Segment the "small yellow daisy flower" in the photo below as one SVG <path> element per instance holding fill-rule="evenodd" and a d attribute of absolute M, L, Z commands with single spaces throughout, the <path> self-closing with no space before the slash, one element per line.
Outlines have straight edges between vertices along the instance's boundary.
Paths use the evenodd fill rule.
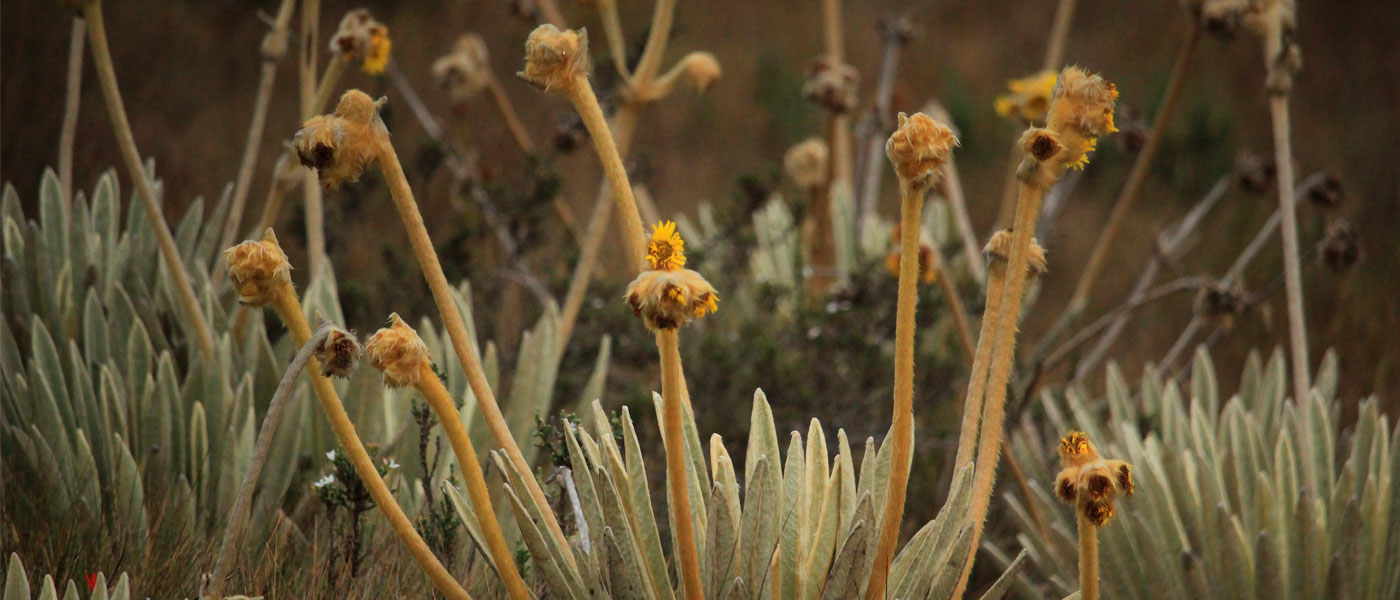
<path fill-rule="evenodd" d="M 649 241 L 646 258 L 652 270 L 673 271 L 683 267 L 686 263 L 684 252 L 684 243 L 676 228 L 675 222 L 669 221 L 663 221 L 656 224 L 652 235 Z"/>
<path fill-rule="evenodd" d="M 628 286 L 624 299 L 651 330 L 675 329 L 689 322 L 718 310 L 718 293 L 704 277 L 695 271 L 685 268 L 684 244 L 672 221 L 656 224 L 648 245 L 647 258 L 649 269 L 645 270 Z"/>

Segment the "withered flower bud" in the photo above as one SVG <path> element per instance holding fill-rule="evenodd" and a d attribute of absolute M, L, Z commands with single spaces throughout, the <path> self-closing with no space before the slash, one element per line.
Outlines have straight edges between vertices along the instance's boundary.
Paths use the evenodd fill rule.
<path fill-rule="evenodd" d="M 1276 170 L 1274 161 L 1251 152 L 1241 152 L 1236 158 L 1234 168 L 1239 186 L 1244 191 L 1255 194 L 1263 194 L 1270 190 L 1276 179 Z"/>
<path fill-rule="evenodd" d="M 387 66 L 391 45 L 387 26 L 375 19 L 367 9 L 355 9 L 348 12 L 342 19 L 330 42 L 330 51 L 338 53 L 348 61 L 360 62 L 364 71 L 370 75 L 382 74 Z"/>
<path fill-rule="evenodd" d="M 912 117 L 900 112 L 898 116 L 898 126 L 886 143 L 886 154 L 901 182 L 905 182 L 917 189 L 927 189 L 939 176 L 941 168 L 947 161 L 952 148 L 959 143 L 947 126 L 937 122 L 922 113 L 916 113 Z"/>
<path fill-rule="evenodd" d="M 453 102 L 464 103 L 477 95 L 489 86 L 492 77 L 487 47 L 483 39 L 475 33 L 459 36 L 454 44 L 452 52 L 437 59 L 433 64 L 432 71 L 435 78 L 448 93 Z"/>
<path fill-rule="evenodd" d="M 821 137 L 811 137 L 791 147 L 784 156 L 784 165 L 786 173 L 799 188 L 810 189 L 824 185 L 827 181 L 828 173 L 829 151 L 826 143 Z"/>
<path fill-rule="evenodd" d="M 722 75 L 722 69 L 714 55 L 708 52 L 692 52 L 681 59 L 687 81 L 696 91 L 701 92 L 707 91 Z"/>
<path fill-rule="evenodd" d="M 844 114 L 853 111 L 858 102 L 859 72 L 852 66 L 834 61 L 830 56 L 823 55 L 816 58 L 809 68 L 807 80 L 802 91 L 805 98 L 836 114 Z"/>
<path fill-rule="evenodd" d="M 1228 283 L 1218 281 L 1201 289 L 1195 300 L 1195 312 L 1198 317 L 1205 319 L 1220 328 L 1228 330 L 1233 326 L 1236 318 L 1242 315 L 1247 307 L 1244 297 L 1244 290 L 1236 283 Z"/>
<path fill-rule="evenodd" d="M 1323 208 L 1331 209 L 1339 207 L 1346 197 L 1346 192 L 1340 180 L 1331 174 L 1324 174 L 1320 182 L 1308 189 L 1307 197 L 1313 204 Z"/>
<path fill-rule="evenodd" d="M 353 333 L 339 327 L 331 326 L 326 338 L 315 351 L 315 358 L 320 362 L 323 375 L 327 377 L 338 377 L 347 379 L 351 376 L 358 366 L 362 350 L 360 343 Z"/>
<path fill-rule="evenodd" d="M 252 306 L 262 306 L 272 302 L 285 286 L 290 287 L 290 265 L 286 255 L 280 247 L 274 232 L 269 227 L 260 241 L 246 241 L 225 250 L 224 255 L 231 279 L 241 304 Z"/>
<path fill-rule="evenodd" d="M 568 85 L 576 78 L 586 76 L 588 68 L 588 42 L 586 30 L 561 30 L 551 24 L 543 24 L 532 31 L 526 42 L 526 62 L 524 70 L 518 73 L 521 78 L 547 91 L 553 91 Z"/>
<path fill-rule="evenodd" d="M 390 326 L 379 330 L 369 339 L 363 348 L 372 366 L 383 371 L 385 385 L 392 387 L 416 386 L 422 371 L 422 364 L 429 360 L 427 347 L 414 329 L 401 319 L 397 313 L 392 313 L 389 318 Z"/>
<path fill-rule="evenodd" d="M 382 144 L 387 142 L 389 134 L 379 115 L 379 108 L 385 100 L 375 101 L 361 91 L 351 89 L 342 96 L 333 115 L 317 116 L 307 120 L 293 138 L 293 147 L 303 165 L 317 170 L 321 184 L 334 188 L 341 183 L 357 181 L 366 167 L 376 161 Z"/>
<path fill-rule="evenodd" d="M 1135 490 L 1131 474 L 1131 466 L 1120 460 L 1102 459 L 1086 435 L 1080 432 L 1071 432 L 1062 439 L 1058 448 L 1063 469 L 1057 474 L 1054 484 L 1055 495 L 1066 503 L 1073 504 L 1083 517 L 1096 526 L 1104 526 L 1115 512 L 1114 501 L 1119 496 L 1132 496 Z"/>
<path fill-rule="evenodd" d="M 1335 272 L 1344 272 L 1354 267 L 1361 257 L 1361 250 L 1359 236 L 1356 230 L 1347 220 L 1339 218 L 1329 224 L 1326 237 L 1322 246 L 1322 254 L 1324 263 Z"/>
<path fill-rule="evenodd" d="M 1010 229 L 1002 229 L 993 234 L 984 248 L 984 254 L 990 262 L 1004 266 L 1009 259 L 1012 240 L 1012 233 Z M 1032 238 L 1027 263 L 1027 277 L 1032 279 L 1048 272 L 1048 265 L 1045 251 L 1034 237 Z"/>

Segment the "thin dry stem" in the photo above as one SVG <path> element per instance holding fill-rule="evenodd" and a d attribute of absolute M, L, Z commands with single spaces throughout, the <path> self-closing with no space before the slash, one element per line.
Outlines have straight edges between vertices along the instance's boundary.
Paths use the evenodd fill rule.
<path fill-rule="evenodd" d="M 437 415 L 444 431 L 450 442 L 463 476 L 472 508 L 475 513 L 488 550 L 505 585 L 507 594 L 514 600 L 524 600 L 532 598 L 516 567 L 514 559 L 504 537 L 492 505 L 482 469 L 455 402 L 433 370 L 430 362 L 423 361 L 420 365 L 417 389 Z"/>
<path fill-rule="evenodd" d="M 963 245 L 963 251 L 968 269 L 980 286 L 986 284 L 986 265 L 973 227 L 969 215 L 959 173 L 951 154 L 943 168 L 940 180 L 945 197 L 954 216 L 954 221 Z"/>
<path fill-rule="evenodd" d="M 379 148 L 379 163 L 423 274 L 428 283 L 443 323 L 447 329 L 455 352 L 487 425 L 494 439 L 521 473 L 533 473 L 511 433 L 490 386 L 452 294 L 452 290 L 447 281 L 396 153 L 387 139 Z M 528 492 L 541 507 L 550 505 L 534 476 L 523 477 Z M 551 511 L 545 511 L 545 524 L 551 533 L 563 547 L 568 547 L 567 539 Z M 565 554 L 572 568 L 577 568 L 570 554 Z"/>
<path fill-rule="evenodd" d="M 308 361 L 308 371 L 317 397 L 341 446 L 346 450 L 350 461 L 378 507 L 384 514 L 394 531 L 438 590 L 446 596 L 455 600 L 471 600 L 471 597 L 443 566 L 415 529 L 383 480 L 360 439 L 330 379 L 323 375 L 318 361 L 313 358 Z M 307 346 L 312 334 L 299 300 L 288 282 L 275 297 L 274 308 L 299 346 Z"/>
<path fill-rule="evenodd" d="M 296 0 L 282 0 L 272 28 L 265 36 L 262 46 L 262 62 L 258 86 L 244 150 L 236 177 L 234 190 L 229 210 L 221 234 L 218 248 L 226 248 L 232 245 L 243 217 L 253 172 L 260 151 L 278 63 L 285 53 L 285 40 Z M 213 280 L 220 281 L 225 270 L 213 268 Z"/>
<path fill-rule="evenodd" d="M 152 185 L 145 172 L 126 113 L 117 82 L 104 25 L 101 0 L 87 0 L 83 9 L 87 23 L 94 65 L 98 74 L 107 109 L 122 156 L 134 185 L 141 199 L 149 225 L 155 234 L 160 254 L 170 276 L 176 295 L 203 356 L 214 360 L 215 344 L 214 336 L 202 311 L 173 237 L 166 222 Z"/>
<path fill-rule="evenodd" d="M 807 188 L 808 205 L 812 221 L 811 238 L 808 242 L 810 254 L 808 264 L 811 274 L 808 280 L 808 290 L 809 300 L 813 303 L 822 302 L 824 297 L 836 282 L 836 255 L 834 229 L 830 192 L 824 184 Z"/>
<path fill-rule="evenodd" d="M 995 481 L 995 476 L 1003 432 L 1004 406 L 1013 363 L 1017 329 L 1025 287 L 1030 247 L 1041 203 L 1047 190 L 1037 186 L 1023 183 L 1019 195 L 1006 274 L 986 394 L 976 459 L 971 514 L 973 525 L 972 545 L 953 597 L 960 597 L 965 590 L 974 561 Z"/>
<path fill-rule="evenodd" d="M 1063 59 L 1066 42 L 1072 22 L 1073 14 L 1077 5 L 1077 0 L 1059 0 L 1052 25 L 1042 70 L 1059 70 Z"/>
<path fill-rule="evenodd" d="M 74 17 L 72 21 L 70 40 L 70 49 L 66 85 L 65 107 L 60 136 L 58 163 L 58 174 L 65 203 L 71 204 L 73 193 L 73 152 L 76 136 L 76 125 L 80 106 L 84 48 L 86 36 L 86 23 L 82 18 Z"/>
<path fill-rule="evenodd" d="M 1076 510 L 1078 531 L 1079 565 L 1080 600 L 1098 600 L 1099 570 L 1097 528 L 1081 511 Z"/>
<path fill-rule="evenodd" d="M 535 0 L 543 22 L 552 24 L 562 29 L 567 28 L 567 24 L 560 10 L 554 0 Z"/>
<path fill-rule="evenodd" d="M 704 597 L 700 578 L 698 557 L 694 536 L 686 473 L 687 469 L 682 421 L 682 390 L 684 379 L 676 329 L 664 329 L 656 332 L 656 341 L 660 354 L 662 380 L 664 443 L 666 453 L 668 500 L 674 520 L 679 551 L 678 561 L 685 598 L 699 599 Z"/>
<path fill-rule="evenodd" d="M 537 149 L 528 132 L 521 121 L 510 99 L 497 77 L 493 73 L 488 76 L 488 89 L 494 104 L 508 128 L 512 136 L 523 153 L 533 155 L 537 154 Z"/>
<path fill-rule="evenodd" d="M 934 246 L 931 253 L 932 261 L 931 268 L 935 274 L 936 280 L 949 305 L 949 309 L 953 316 L 961 345 L 969 361 L 975 361 L 975 342 L 972 337 L 970 321 L 951 273 L 942 257 L 940 249 Z"/>
<path fill-rule="evenodd" d="M 919 241 L 923 195 L 911 182 L 901 179 L 901 243 L 900 270 L 897 297 L 893 416 L 889 443 L 893 443 L 887 496 L 875 557 L 865 598 L 869 600 L 884 598 L 890 564 L 898 541 L 906 497 L 913 440 L 913 364 L 915 324 L 914 320 L 917 296 Z"/>
<path fill-rule="evenodd" d="M 617 70 L 624 80 L 628 80 L 632 78 L 626 62 L 625 39 L 622 30 L 615 0 L 604 0 L 597 3 L 600 9 L 599 14 L 607 41 L 612 62 Z"/>
<path fill-rule="evenodd" d="M 282 412 L 301 372 L 330 331 L 329 325 L 324 324 L 301 347 L 287 368 L 270 401 L 260 428 L 253 453 L 230 510 L 214 568 L 205 597 L 216 600 L 224 598 L 222 592 L 228 575 L 234 563 L 237 545 L 251 517 L 250 505 L 253 493 L 271 447 L 274 435 L 279 425 Z"/>
<path fill-rule="evenodd" d="M 1277 175 L 1283 247 L 1285 284 L 1290 338 L 1290 356 L 1292 365 L 1295 400 L 1301 402 L 1309 397 L 1311 387 L 1309 360 L 1300 264 L 1300 256 L 1295 206 L 1293 166 L 1287 92 L 1270 94 L 1270 103 L 1275 149 L 1275 162 Z"/>

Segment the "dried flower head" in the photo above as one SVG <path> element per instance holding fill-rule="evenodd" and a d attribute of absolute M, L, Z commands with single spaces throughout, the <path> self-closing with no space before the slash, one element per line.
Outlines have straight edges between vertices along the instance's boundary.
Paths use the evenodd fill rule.
<path fill-rule="evenodd" d="M 936 281 L 938 274 L 933 267 L 933 247 L 930 239 L 921 230 L 918 251 L 918 263 L 919 283 L 930 284 Z M 900 225 L 896 223 L 891 233 L 891 246 L 885 257 L 885 266 L 888 272 L 895 277 L 899 276 L 902 253 L 901 238 L 903 232 Z"/>
<path fill-rule="evenodd" d="M 378 113 L 384 99 L 376 101 L 359 90 L 348 90 L 341 98 L 333 114 L 317 116 L 307 120 L 293 138 L 293 147 L 303 165 L 317 170 L 321 184 L 330 187 L 358 180 L 364 169 L 376 160 L 382 144 L 388 141 L 388 133 Z"/>
<path fill-rule="evenodd" d="M 1338 218 L 1329 224 L 1326 237 L 1322 244 L 1322 254 L 1324 263 L 1335 272 L 1344 272 L 1352 268 L 1359 261 L 1361 254 L 1359 235 L 1353 226 L 1346 219 Z"/>
<path fill-rule="evenodd" d="M 858 101 L 859 74 L 854 67 L 834 60 L 829 55 L 821 55 L 814 60 L 809 68 L 806 81 L 802 90 L 804 97 L 835 114 L 844 114 L 854 110 Z"/>
<path fill-rule="evenodd" d="M 1307 191 L 1307 197 L 1312 204 L 1327 209 L 1334 209 L 1340 206 L 1346 197 L 1346 192 L 1340 180 L 1331 174 L 1324 174 L 1317 184 L 1309 187 Z"/>
<path fill-rule="evenodd" d="M 474 33 L 458 36 L 450 53 L 439 58 L 433 63 L 432 72 L 435 78 L 455 103 L 463 103 L 471 99 L 489 86 L 492 77 L 487 47 L 482 37 Z"/>
<path fill-rule="evenodd" d="M 648 245 L 647 260 L 649 266 L 628 286 L 624 299 L 652 330 L 673 329 L 718 310 L 718 293 L 706 279 L 695 271 L 683 268 L 685 262 L 683 243 L 672 222 L 663 222 L 656 225 Z"/>
<path fill-rule="evenodd" d="M 231 280 L 237 292 L 241 304 L 252 306 L 262 306 L 273 301 L 278 293 L 291 286 L 290 273 L 291 268 L 287 256 L 281 248 L 273 230 L 268 228 L 260 241 L 246 241 L 225 250 L 224 255 Z"/>
<path fill-rule="evenodd" d="M 526 42 L 526 62 L 524 70 L 518 73 L 521 78 L 547 91 L 558 89 L 569 85 L 577 78 L 586 76 L 588 68 L 588 42 L 586 30 L 561 30 L 551 24 L 543 24 L 531 32 Z"/>
<path fill-rule="evenodd" d="M 342 19 L 330 43 L 330 50 L 338 53 L 347 61 L 360 63 L 363 71 L 371 75 L 382 74 L 387 66 L 392 44 L 388 34 L 387 26 L 375 19 L 367 9 L 355 9 L 348 12 Z"/>
<path fill-rule="evenodd" d="M 919 112 L 910 116 L 900 112 L 897 128 L 886 142 L 886 154 L 899 178 L 918 189 L 925 189 L 935 181 L 942 166 L 947 162 L 951 149 L 960 143 L 948 127 Z"/>
<path fill-rule="evenodd" d="M 1047 70 L 1019 79 L 1011 79 L 1006 82 L 1010 93 L 998 96 L 995 101 L 995 109 L 998 115 L 1007 118 L 1015 118 L 1027 122 L 1043 122 L 1047 114 L 1051 93 L 1055 86 L 1059 74 L 1052 70 Z"/>
<path fill-rule="evenodd" d="M 389 327 L 380 329 L 366 341 L 364 350 L 372 366 L 382 371 L 385 384 L 391 387 L 415 386 L 418 382 L 423 363 L 429 360 L 428 349 L 415 330 L 402 320 L 396 312 L 389 316 Z"/>
<path fill-rule="evenodd" d="M 1051 183 L 1059 178 L 1065 168 L 1082 169 L 1088 162 L 1088 154 L 1094 150 L 1099 136 L 1118 131 L 1114 123 L 1114 110 L 1118 93 L 1114 85 L 1077 67 L 1067 67 L 1060 74 L 1050 95 L 1046 129 L 1031 129 L 1024 134 L 1021 143 L 1030 164 L 1023 164 L 1019 175 L 1023 181 L 1036 185 Z M 1041 164 L 1050 167 L 1042 169 Z"/>
<path fill-rule="evenodd" d="M 1121 460 L 1101 459 L 1097 450 L 1085 434 L 1081 432 L 1071 432 L 1062 439 L 1058 449 L 1063 469 L 1057 474 L 1054 486 L 1055 495 L 1063 501 L 1074 505 L 1085 518 L 1096 526 L 1103 526 L 1115 513 L 1114 501 L 1119 496 L 1132 496 L 1135 490 L 1130 465 Z"/>
<path fill-rule="evenodd" d="M 786 173 L 800 188 L 807 189 L 816 188 L 826 184 L 828 174 L 829 152 L 826 142 L 822 138 L 813 136 L 791 147 L 784 156 L 784 165 Z"/>
<path fill-rule="evenodd" d="M 1234 168 L 1238 183 L 1241 189 L 1247 192 L 1255 194 L 1263 194 L 1270 190 L 1276 179 L 1276 171 L 1275 164 L 1272 158 L 1266 158 L 1251 152 L 1240 152 L 1235 161 Z"/>
<path fill-rule="evenodd" d="M 1208 321 L 1219 328 L 1227 330 L 1233 327 L 1236 318 L 1242 315 L 1247 307 L 1244 297 L 1244 292 L 1238 283 L 1228 283 L 1224 281 L 1218 281 L 1204 287 L 1199 291 L 1195 300 L 1194 308 L 1197 316 Z"/>
<path fill-rule="evenodd" d="M 1267 69 L 1266 88 L 1273 94 L 1285 93 L 1292 88 L 1292 77 L 1301 67 L 1301 52 L 1296 40 L 1296 3 L 1292 0 L 1252 0 L 1243 16 L 1242 24 L 1247 31 L 1259 39 L 1263 50 L 1265 65 Z"/>
<path fill-rule="evenodd" d="M 323 375 L 327 377 L 338 377 L 347 379 L 351 376 L 358 366 L 362 351 L 361 345 L 355 335 L 351 332 L 335 326 L 331 326 L 326 338 L 317 348 L 314 355 L 321 365 Z"/>
<path fill-rule="evenodd" d="M 1009 258 L 1013 238 L 1011 229 L 1002 229 L 993 234 L 984 248 L 984 254 L 992 264 L 1004 265 Z M 1027 277 L 1034 278 L 1048 272 L 1048 265 L 1045 250 L 1038 242 L 1036 238 L 1031 238 L 1027 266 Z"/>

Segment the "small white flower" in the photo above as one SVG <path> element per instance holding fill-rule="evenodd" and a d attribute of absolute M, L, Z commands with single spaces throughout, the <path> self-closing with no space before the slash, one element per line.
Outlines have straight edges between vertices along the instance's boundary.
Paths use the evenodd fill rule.
<path fill-rule="evenodd" d="M 385 466 L 388 470 L 394 470 L 400 468 L 400 464 L 396 462 L 393 458 L 389 458 Z"/>
<path fill-rule="evenodd" d="M 337 453 L 334 448 L 326 453 L 327 460 L 333 461 L 337 458 Z"/>
<path fill-rule="evenodd" d="M 335 482 L 335 478 L 334 474 L 329 474 L 324 477 L 318 480 L 313 484 L 315 488 L 319 489 L 331 484 Z"/>

